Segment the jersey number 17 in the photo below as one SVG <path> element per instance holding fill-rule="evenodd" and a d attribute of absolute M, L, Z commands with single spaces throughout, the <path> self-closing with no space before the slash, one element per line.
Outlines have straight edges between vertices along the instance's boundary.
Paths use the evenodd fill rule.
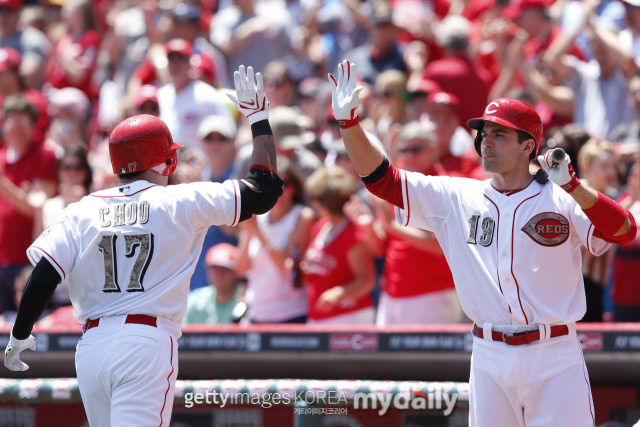
<path fill-rule="evenodd" d="M 125 245 L 125 257 L 132 258 L 136 255 L 136 249 L 139 248 L 138 255 L 135 259 L 132 271 L 129 278 L 129 282 L 126 288 L 127 292 L 144 292 L 143 281 L 146 272 L 153 256 L 154 244 L 154 236 L 151 232 L 151 234 L 124 235 Z M 116 250 L 116 243 L 118 235 L 113 234 L 103 236 L 97 246 L 103 256 L 104 264 L 105 282 L 103 286 L 103 292 L 122 292 L 118 283 L 118 276 Z"/>

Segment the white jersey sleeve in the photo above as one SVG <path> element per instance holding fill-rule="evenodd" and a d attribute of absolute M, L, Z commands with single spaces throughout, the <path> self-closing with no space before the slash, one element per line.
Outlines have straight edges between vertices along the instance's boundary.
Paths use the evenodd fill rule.
<path fill-rule="evenodd" d="M 568 212 L 571 224 L 583 246 L 587 248 L 589 252 L 595 256 L 599 256 L 605 253 L 612 245 L 599 238 L 593 236 L 595 228 L 590 220 L 576 201 L 569 196 L 568 199 Z"/>
<path fill-rule="evenodd" d="M 30 261 L 34 266 L 40 261 L 43 256 L 47 259 L 60 275 L 63 280 L 67 278 L 69 274 L 73 269 L 78 254 L 80 250 L 79 244 L 80 239 L 74 224 L 72 210 L 75 205 L 71 205 L 63 210 L 53 223 L 47 227 L 31 246 L 27 249 L 27 254 Z"/>
<path fill-rule="evenodd" d="M 436 231 L 440 224 L 448 217 L 451 206 L 451 194 L 455 179 L 448 177 L 427 176 L 419 173 L 400 170 L 404 210 L 395 206 L 395 214 L 398 225 L 411 226 L 431 231 Z"/>
<path fill-rule="evenodd" d="M 199 182 L 166 187 L 167 202 L 175 205 L 169 207 L 174 213 L 176 221 L 185 222 L 191 224 L 193 230 L 197 232 L 203 229 L 207 229 L 213 225 L 222 225 L 233 226 L 237 225 L 240 217 L 241 207 L 240 189 L 237 180 L 228 180 L 222 183 Z"/>

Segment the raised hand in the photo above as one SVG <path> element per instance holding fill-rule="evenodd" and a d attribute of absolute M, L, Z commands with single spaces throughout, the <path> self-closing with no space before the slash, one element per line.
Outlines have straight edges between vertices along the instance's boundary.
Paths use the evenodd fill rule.
<path fill-rule="evenodd" d="M 269 111 L 269 103 L 264 91 L 264 87 L 263 78 L 260 72 L 254 74 L 253 68 L 250 66 L 245 70 L 244 65 L 240 65 L 239 70 L 234 73 L 234 83 L 236 91 L 236 96 L 230 94 L 226 94 L 234 103 L 240 112 L 241 112 L 249 119 L 250 125 L 262 120 L 268 119 Z"/>
<path fill-rule="evenodd" d="M 359 104 L 359 94 L 363 87 L 361 86 L 356 86 L 357 77 L 356 76 L 356 65 L 346 60 L 339 64 L 338 77 L 337 81 L 332 74 L 328 74 L 329 80 L 333 83 L 332 88 L 332 109 L 335 117 L 341 128 L 348 128 L 356 125 L 359 121 L 357 114 L 357 108 Z"/>
<path fill-rule="evenodd" d="M 559 161 L 559 162 L 553 159 L 553 152 L 556 150 L 549 150 L 543 155 L 538 156 L 537 160 L 548 175 L 552 182 L 559 186 L 569 193 L 571 193 L 580 183 L 573 169 L 569 155 L 565 153 L 563 160 Z"/>

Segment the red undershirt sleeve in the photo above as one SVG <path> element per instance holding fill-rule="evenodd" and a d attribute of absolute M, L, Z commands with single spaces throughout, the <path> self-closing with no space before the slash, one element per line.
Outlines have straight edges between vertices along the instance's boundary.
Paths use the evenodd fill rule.
<path fill-rule="evenodd" d="M 390 164 L 386 157 L 379 167 L 371 174 L 361 178 L 364 183 L 366 188 L 373 194 L 382 199 L 396 206 L 401 209 L 404 209 L 400 171 Z"/>
<path fill-rule="evenodd" d="M 607 242 L 622 245 L 629 243 L 636 237 L 637 227 L 634 216 L 617 203 L 600 193 L 598 193 L 598 197 L 595 205 L 591 208 L 582 210 L 591 221 L 595 228 L 593 236 L 601 239 Z M 626 222 L 628 216 L 631 223 L 631 227 L 624 235 L 618 236 L 614 236 Z"/>

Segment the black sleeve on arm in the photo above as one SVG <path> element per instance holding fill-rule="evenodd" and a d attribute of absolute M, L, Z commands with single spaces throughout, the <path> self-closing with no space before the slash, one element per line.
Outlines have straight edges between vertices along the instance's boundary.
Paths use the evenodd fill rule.
<path fill-rule="evenodd" d="M 385 157 L 382 163 L 377 167 L 375 171 L 370 174 L 366 176 L 360 177 L 364 184 L 373 184 L 382 179 L 386 173 L 390 165 L 389 160 Z"/>
<path fill-rule="evenodd" d="M 245 183 L 241 180 L 238 181 L 240 187 L 241 201 L 241 212 L 239 222 L 249 219 L 253 214 L 263 214 L 269 211 L 274 206 L 278 199 L 283 193 L 284 185 L 284 181 L 274 172 L 256 168 L 251 168 L 247 177 L 244 179 L 260 189 L 260 191 L 256 191 L 252 189 Z"/>
<path fill-rule="evenodd" d="M 60 275 L 47 259 L 43 256 L 34 269 L 29 278 L 26 286 L 23 292 L 12 333 L 15 338 L 21 340 L 27 339 L 31 333 L 34 325 L 45 309 L 57 286 L 61 281 Z"/>

